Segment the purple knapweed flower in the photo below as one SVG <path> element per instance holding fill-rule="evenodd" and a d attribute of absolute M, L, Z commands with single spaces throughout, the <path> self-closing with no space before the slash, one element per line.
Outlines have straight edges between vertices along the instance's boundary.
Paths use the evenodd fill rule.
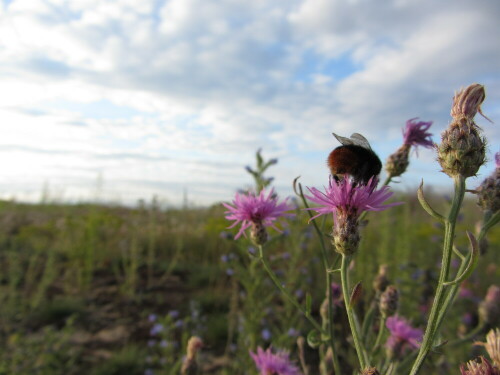
<path fill-rule="evenodd" d="M 432 134 L 426 131 L 432 126 L 432 122 L 416 121 L 418 118 L 414 118 L 407 121 L 404 129 L 403 127 L 403 145 L 400 147 L 392 154 L 388 158 L 385 165 L 385 169 L 389 178 L 401 176 L 407 169 L 409 165 L 409 155 L 412 145 L 418 155 L 418 146 L 429 148 L 435 146 L 431 139 Z"/>
<path fill-rule="evenodd" d="M 356 184 L 349 176 L 338 182 L 330 178 L 329 187 L 325 188 L 325 193 L 313 187 L 308 189 L 312 195 L 311 196 L 305 195 L 312 202 L 322 205 L 319 207 L 308 208 L 319 213 L 311 218 L 312 220 L 322 215 L 332 213 L 336 225 L 340 216 L 345 215 L 355 216 L 357 218 L 365 211 L 381 211 L 396 205 L 402 204 L 401 202 L 382 205 L 385 201 L 393 195 L 388 186 L 384 186 L 380 189 L 376 190 L 378 179 L 373 177 L 369 181 L 367 185 L 362 185 Z"/>
<path fill-rule="evenodd" d="M 388 318 L 386 322 L 386 326 L 391 334 L 385 345 L 390 356 L 394 358 L 399 358 L 403 355 L 405 351 L 418 348 L 423 336 L 423 330 L 416 328 L 414 328 L 403 318 L 396 315 Z"/>
<path fill-rule="evenodd" d="M 498 153 L 495 153 L 495 163 L 496 169 L 500 169 L 500 152 L 496 152 Z"/>
<path fill-rule="evenodd" d="M 294 208 L 287 203 L 288 199 L 279 204 L 273 188 L 267 194 L 263 189 L 257 197 L 254 193 L 242 194 L 237 193 L 231 205 L 223 202 L 224 207 L 228 209 L 225 213 L 227 219 L 235 222 L 228 228 L 232 228 L 241 223 L 241 227 L 234 239 L 238 239 L 241 235 L 245 235 L 245 230 L 252 226 L 252 238 L 256 244 L 261 245 L 267 241 L 267 234 L 264 227 L 270 226 L 279 232 L 282 231 L 274 225 L 275 221 L 282 217 L 291 217 L 295 214 L 287 212 Z"/>
<path fill-rule="evenodd" d="M 260 347 L 257 348 L 257 354 L 250 351 L 250 355 L 254 361 L 261 375 L 301 375 L 299 368 L 291 362 L 289 358 L 289 354 L 285 351 L 278 351 L 274 355 L 269 347 L 265 352 L 261 347 Z"/>
<path fill-rule="evenodd" d="M 317 215 L 313 216 L 311 220 L 323 215 L 331 213 L 334 219 L 333 234 L 333 242 L 337 252 L 348 256 L 354 254 L 360 241 L 358 220 L 361 214 L 365 211 L 381 211 L 401 203 L 382 204 L 393 195 L 388 186 L 384 186 L 377 190 L 378 179 L 373 177 L 364 185 L 355 183 L 352 178 L 347 177 L 337 182 L 331 177 L 328 188 L 323 192 L 313 187 L 308 189 L 312 195 L 306 197 L 311 201 L 320 205 L 319 207 L 312 207 L 307 209 L 316 211 Z"/>
<path fill-rule="evenodd" d="M 427 131 L 433 123 L 432 121 L 427 122 L 423 121 L 415 121 L 419 118 L 412 118 L 406 122 L 406 126 L 403 130 L 403 144 L 415 147 L 415 150 L 420 146 L 427 148 L 432 148 L 434 144 L 431 138 L 433 134 Z"/>

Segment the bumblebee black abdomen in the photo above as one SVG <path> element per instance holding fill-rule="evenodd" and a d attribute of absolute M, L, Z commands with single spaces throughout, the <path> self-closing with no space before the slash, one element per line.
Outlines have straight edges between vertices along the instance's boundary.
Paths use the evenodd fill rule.
<path fill-rule="evenodd" d="M 382 167 L 382 163 L 376 154 L 372 150 L 356 145 L 346 145 L 335 148 L 330 154 L 327 160 L 328 166 L 333 176 L 348 174 L 356 181 L 365 184 L 374 176 L 377 176 L 380 172 Z"/>

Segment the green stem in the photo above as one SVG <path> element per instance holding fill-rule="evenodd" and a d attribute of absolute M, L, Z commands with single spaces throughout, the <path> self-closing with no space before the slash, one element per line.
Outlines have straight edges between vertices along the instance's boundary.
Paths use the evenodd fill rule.
<path fill-rule="evenodd" d="M 265 269 L 272 280 L 276 286 L 287 298 L 295 307 L 301 311 L 301 312 L 306 318 L 314 327 L 319 332 L 324 335 L 327 335 L 328 333 L 324 331 L 317 321 L 312 318 L 306 311 L 290 293 L 282 286 L 280 281 L 275 274 L 271 269 L 268 264 L 263 255 L 263 247 L 259 244 L 259 258 Z"/>
<path fill-rule="evenodd" d="M 448 310 L 451 306 L 459 289 L 460 284 L 452 285 L 449 289 L 444 302 L 444 307 L 441 311 L 439 315 L 438 322 L 438 326 L 441 324 Z M 478 243 L 482 240 L 492 226 L 491 224 L 490 226 L 492 215 L 489 211 L 485 213 L 483 220 L 483 226 L 477 239 Z M 465 269 L 472 255 L 470 252 L 469 254 L 462 259 L 462 262 L 457 272 L 457 275 L 460 275 Z"/>
<path fill-rule="evenodd" d="M 333 311 L 331 291 L 332 274 L 329 271 L 329 263 L 323 234 L 316 222 L 312 219 L 313 226 L 316 232 L 320 242 L 321 253 L 324 267 L 326 272 L 326 297 L 328 300 L 328 325 L 327 330 L 329 333 L 329 342 L 332 352 L 334 370 L 336 374 L 340 374 L 340 365 L 334 343 L 334 334 Z M 303 192 L 302 186 L 299 182 L 298 186 L 299 190 L 299 195 L 305 207 L 309 209 L 309 206 Z M 337 256 L 334 262 L 334 268 L 338 261 L 339 257 Z M 307 210 L 309 217 L 312 218 L 312 214 L 310 210 Z"/>
<path fill-rule="evenodd" d="M 379 330 L 375 343 L 371 352 L 371 356 L 373 356 L 378 350 L 380 346 L 385 328 L 387 318 L 384 314 L 381 316 Z"/>
<path fill-rule="evenodd" d="M 359 332 L 357 320 L 354 310 L 350 304 L 349 297 L 350 296 L 348 283 L 347 278 L 347 274 L 348 266 L 350 261 L 350 257 L 342 255 L 341 272 L 341 281 L 345 305 L 349 323 L 354 343 L 361 369 L 364 369 L 368 364 L 368 360 L 366 352 L 359 336 Z"/>
<path fill-rule="evenodd" d="M 364 317 L 361 332 L 361 337 L 363 338 L 363 342 L 366 348 L 370 340 L 371 333 L 370 329 L 373 322 L 373 319 L 377 310 L 377 304 L 374 302 L 372 302 L 369 308 Z M 375 297 L 374 295 L 374 300 L 378 302 L 379 296 L 379 292 L 377 291 Z"/>
<path fill-rule="evenodd" d="M 456 220 L 462 203 L 465 191 L 465 178 L 462 176 L 456 176 L 454 180 L 455 186 L 455 192 L 454 196 L 448 217 L 445 223 L 445 235 L 443 247 L 443 252 L 441 270 L 435 296 L 429 317 L 428 322 L 422 343 L 417 357 L 411 370 L 410 375 L 415 375 L 420 371 L 427 356 L 432 347 L 434 339 L 439 329 L 440 321 L 440 313 L 445 311 L 447 298 L 445 296 L 446 286 L 443 284 L 448 281 L 451 257 L 453 250 L 453 244 Z"/>
<path fill-rule="evenodd" d="M 326 297 L 328 301 L 328 323 L 329 339 L 330 337 L 329 344 L 332 350 L 333 364 L 335 374 L 340 374 L 340 365 L 335 347 L 334 333 L 333 304 L 331 285 L 332 279 L 332 274 L 326 268 L 326 278 L 327 290 Z"/>

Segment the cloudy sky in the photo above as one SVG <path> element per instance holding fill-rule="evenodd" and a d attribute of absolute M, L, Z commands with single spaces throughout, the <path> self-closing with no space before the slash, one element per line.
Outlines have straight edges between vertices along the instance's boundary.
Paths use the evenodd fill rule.
<path fill-rule="evenodd" d="M 235 190 L 253 183 L 243 167 L 254 163 L 254 152 L 261 147 L 265 158 L 276 157 L 280 163 L 269 170 L 281 194 L 291 194 L 291 181 L 299 174 L 304 185 L 322 185 L 327 182 L 326 155 L 338 145 L 330 132 L 348 136 L 355 131 L 365 135 L 383 161 L 401 144 L 401 128 L 409 117 L 433 121 L 434 141 L 451 120 L 449 114 L 453 92 L 476 81 L 486 86 L 487 97 L 482 110 L 494 123 L 477 116 L 476 120 L 489 139 L 488 162 L 478 179 L 470 179 L 469 185 L 475 185 L 493 170 L 493 154 L 500 149 L 500 8 L 499 0 L 394 0 L 390 1 L 346 0 L 115 0 L 0 0 L 0 157 L 0 197 L 38 201 L 45 189 L 53 199 L 76 201 L 90 199 L 128 203 L 157 196 L 168 204 L 178 204 L 186 191 L 191 202 L 199 205 L 230 199 Z M 418 159 L 413 154 L 409 172 L 402 177 L 398 189 L 414 189 L 421 178 L 440 189 L 452 184 L 439 170 L 433 151 L 420 150 Z"/>

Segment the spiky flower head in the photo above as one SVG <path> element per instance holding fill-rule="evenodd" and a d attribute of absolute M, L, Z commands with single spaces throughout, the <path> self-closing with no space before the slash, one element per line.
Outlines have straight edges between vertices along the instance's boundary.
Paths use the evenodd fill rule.
<path fill-rule="evenodd" d="M 295 215 L 286 211 L 294 210 L 292 206 L 288 204 L 288 197 L 284 202 L 279 203 L 273 188 L 267 194 L 263 189 L 258 196 L 252 193 L 244 194 L 237 193 L 232 203 L 233 205 L 226 203 L 222 203 L 227 209 L 225 218 L 235 222 L 228 228 L 232 228 L 241 223 L 240 229 L 235 237 L 236 240 L 242 235 L 246 236 L 245 230 L 251 227 L 251 239 L 258 245 L 263 245 L 267 240 L 267 232 L 265 227 L 271 226 L 280 233 L 282 231 L 276 227 L 275 222 L 281 217 L 290 217 Z"/>
<path fill-rule="evenodd" d="M 486 142 L 479 129 L 473 119 L 478 111 L 482 114 L 480 106 L 485 98 L 485 93 L 484 86 L 477 84 L 473 84 L 456 94 L 453 99 L 453 104 L 451 112 L 453 119 L 448 128 L 441 134 L 442 138 L 442 142 L 438 146 L 438 160 L 444 173 L 453 178 L 460 175 L 466 178 L 475 175 L 481 166 L 485 161 L 485 146 Z"/>
<path fill-rule="evenodd" d="M 482 182 L 480 186 L 476 190 L 478 197 L 478 205 L 485 211 L 490 211 L 492 214 L 500 210 L 500 152 L 496 152 L 495 156 L 496 168 L 494 172 Z"/>
<path fill-rule="evenodd" d="M 277 351 L 276 353 L 272 353 L 271 348 L 269 348 L 265 351 L 259 346 L 256 353 L 250 351 L 250 355 L 254 361 L 257 367 L 260 371 L 260 375 L 301 375 L 299 368 L 294 364 L 290 361 L 288 352 L 284 351 Z"/>
<path fill-rule="evenodd" d="M 386 322 L 386 326 L 390 332 L 390 336 L 385 344 L 389 358 L 400 358 L 409 350 L 419 348 L 423 335 L 422 329 L 414 328 L 403 318 L 396 315 L 388 318 Z"/>
<path fill-rule="evenodd" d="M 404 129 L 403 130 L 403 145 L 394 153 L 389 156 L 386 162 L 385 167 L 387 173 L 390 178 L 402 175 L 406 170 L 409 164 L 409 152 L 412 145 L 417 152 L 418 146 L 429 148 L 435 146 L 431 138 L 432 134 L 426 131 L 429 129 L 433 122 L 415 121 L 419 118 L 414 118 L 407 121 Z"/>
<path fill-rule="evenodd" d="M 482 342 L 477 342 L 474 344 L 484 346 L 491 359 L 496 367 L 500 369 L 500 329 L 496 328 L 489 331 L 486 337 L 486 343 Z"/>
<path fill-rule="evenodd" d="M 478 362 L 474 360 L 467 362 L 467 364 L 462 364 L 460 367 L 461 375 L 500 375 L 500 370 L 492 366 L 490 362 L 485 358 L 481 356 L 480 358 L 481 362 Z"/>
<path fill-rule="evenodd" d="M 390 284 L 380 296 L 379 308 L 382 315 L 387 317 L 395 314 L 399 306 L 399 293 L 398 289 L 394 286 Z"/>
<path fill-rule="evenodd" d="M 492 327 L 494 327 L 500 323 L 500 287 L 495 285 L 491 285 L 488 289 L 485 299 L 479 304 L 479 315 L 481 320 L 485 323 Z"/>
<path fill-rule="evenodd" d="M 329 185 L 323 192 L 313 187 L 308 189 L 311 194 L 305 196 L 311 201 L 321 206 L 309 208 L 309 210 L 317 211 L 317 215 L 313 216 L 311 220 L 323 215 L 332 213 L 334 222 L 333 231 L 333 241 L 336 251 L 347 256 L 354 254 L 358 246 L 360 240 L 359 229 L 359 216 L 366 211 L 381 211 L 401 203 L 382 204 L 394 194 L 385 186 L 377 190 L 378 179 L 372 177 L 366 185 L 358 184 L 349 176 L 341 180 L 337 181 L 330 177 Z"/>

